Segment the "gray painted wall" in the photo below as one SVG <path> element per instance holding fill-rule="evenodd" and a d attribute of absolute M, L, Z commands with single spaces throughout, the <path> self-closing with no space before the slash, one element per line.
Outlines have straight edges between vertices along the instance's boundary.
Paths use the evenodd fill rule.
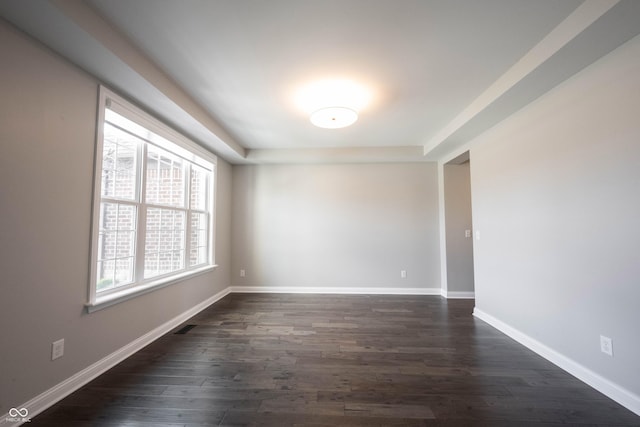
<path fill-rule="evenodd" d="M 444 166 L 444 190 L 445 208 L 446 242 L 447 286 L 447 292 L 474 292 L 473 262 L 473 239 L 465 236 L 465 230 L 472 230 L 472 220 L 470 174 L 470 162 L 459 164 L 448 164 Z"/>
<path fill-rule="evenodd" d="M 481 310 L 607 379 L 640 396 L 640 336 L 637 329 L 640 324 L 640 149 L 640 38 L 636 37 L 481 137 L 472 148 L 473 223 L 481 238 L 475 245 L 476 307 Z M 604 355 L 599 349 L 599 334 L 613 338 L 614 358 Z"/>
<path fill-rule="evenodd" d="M 439 288 L 439 258 L 437 172 L 436 164 L 354 164 L 293 166 L 285 165 L 235 166 L 233 173 L 233 284 L 241 286 L 294 286 Z M 407 279 L 400 279 L 400 270 L 407 270 Z M 239 277 L 240 269 L 246 269 L 246 278 Z"/>
<path fill-rule="evenodd" d="M 91 314 L 85 312 L 89 271 L 90 219 L 98 82 L 0 20 L 0 92 L 3 98 L 0 107 L 0 319 L 0 415 L 34 397 L 230 285 L 230 245 L 231 167 L 222 160 L 218 164 L 217 231 L 216 250 L 219 267 L 213 272 L 159 290 Z M 50 360 L 52 341 L 65 338 L 65 356 L 54 361 Z"/>

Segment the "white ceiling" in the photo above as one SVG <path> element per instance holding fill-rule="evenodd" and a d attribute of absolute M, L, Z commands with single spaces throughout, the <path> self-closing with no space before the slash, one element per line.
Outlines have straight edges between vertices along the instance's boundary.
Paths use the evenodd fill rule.
<path fill-rule="evenodd" d="M 581 1 L 531 0 L 482 1 L 456 0 L 437 1 L 343 0 L 304 1 L 296 0 L 215 1 L 90 0 L 93 5 L 166 71 L 243 145 L 249 148 L 269 148 L 420 145 L 442 127 L 573 10 Z M 375 104 L 361 113 L 359 121 L 352 128 L 330 131 L 312 127 L 307 116 L 298 112 L 292 98 L 298 86 L 327 77 L 346 77 L 370 86 L 376 94 Z"/>
<path fill-rule="evenodd" d="M 9 0 L 0 5 L 1 15 L 156 114 L 165 117 L 176 126 L 232 162 L 323 161 L 391 160 L 422 161 L 442 157 L 603 55 L 640 32 L 640 2 L 603 0 L 438 0 L 93 0 Z M 352 127 L 335 130 L 315 128 L 294 103 L 294 93 L 303 85 L 326 78 L 352 79 L 373 90 L 373 100 Z"/>

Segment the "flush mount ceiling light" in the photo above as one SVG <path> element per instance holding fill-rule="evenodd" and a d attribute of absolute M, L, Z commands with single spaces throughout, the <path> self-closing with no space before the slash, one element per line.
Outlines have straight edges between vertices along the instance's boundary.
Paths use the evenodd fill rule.
<path fill-rule="evenodd" d="M 353 124 L 358 120 L 358 112 L 369 104 L 371 97 L 371 91 L 351 80 L 335 79 L 317 81 L 300 88 L 296 95 L 296 103 L 301 110 L 310 115 L 311 123 L 321 128 L 332 129 L 344 128 Z"/>
<path fill-rule="evenodd" d="M 357 121 L 358 115 L 356 111 L 350 108 L 344 107 L 325 107 L 313 112 L 310 117 L 311 123 L 318 127 L 330 129 L 334 129 L 346 127 L 351 125 Z"/>

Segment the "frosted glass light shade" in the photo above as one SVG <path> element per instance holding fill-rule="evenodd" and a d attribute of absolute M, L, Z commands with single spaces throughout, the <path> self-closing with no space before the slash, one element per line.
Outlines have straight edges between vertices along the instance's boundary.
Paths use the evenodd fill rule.
<path fill-rule="evenodd" d="M 311 114 L 310 119 L 311 123 L 322 128 L 334 129 L 346 127 L 351 125 L 358 119 L 358 115 L 355 110 L 345 107 L 326 107 L 318 110 Z"/>

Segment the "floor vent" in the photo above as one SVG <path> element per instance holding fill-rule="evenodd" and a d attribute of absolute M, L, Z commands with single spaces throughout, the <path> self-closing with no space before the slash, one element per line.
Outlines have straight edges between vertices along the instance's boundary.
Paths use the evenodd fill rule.
<path fill-rule="evenodd" d="M 186 325 L 174 333 L 175 334 L 184 334 L 188 333 L 191 329 L 195 328 L 198 325 L 193 324 L 190 324 Z"/>

